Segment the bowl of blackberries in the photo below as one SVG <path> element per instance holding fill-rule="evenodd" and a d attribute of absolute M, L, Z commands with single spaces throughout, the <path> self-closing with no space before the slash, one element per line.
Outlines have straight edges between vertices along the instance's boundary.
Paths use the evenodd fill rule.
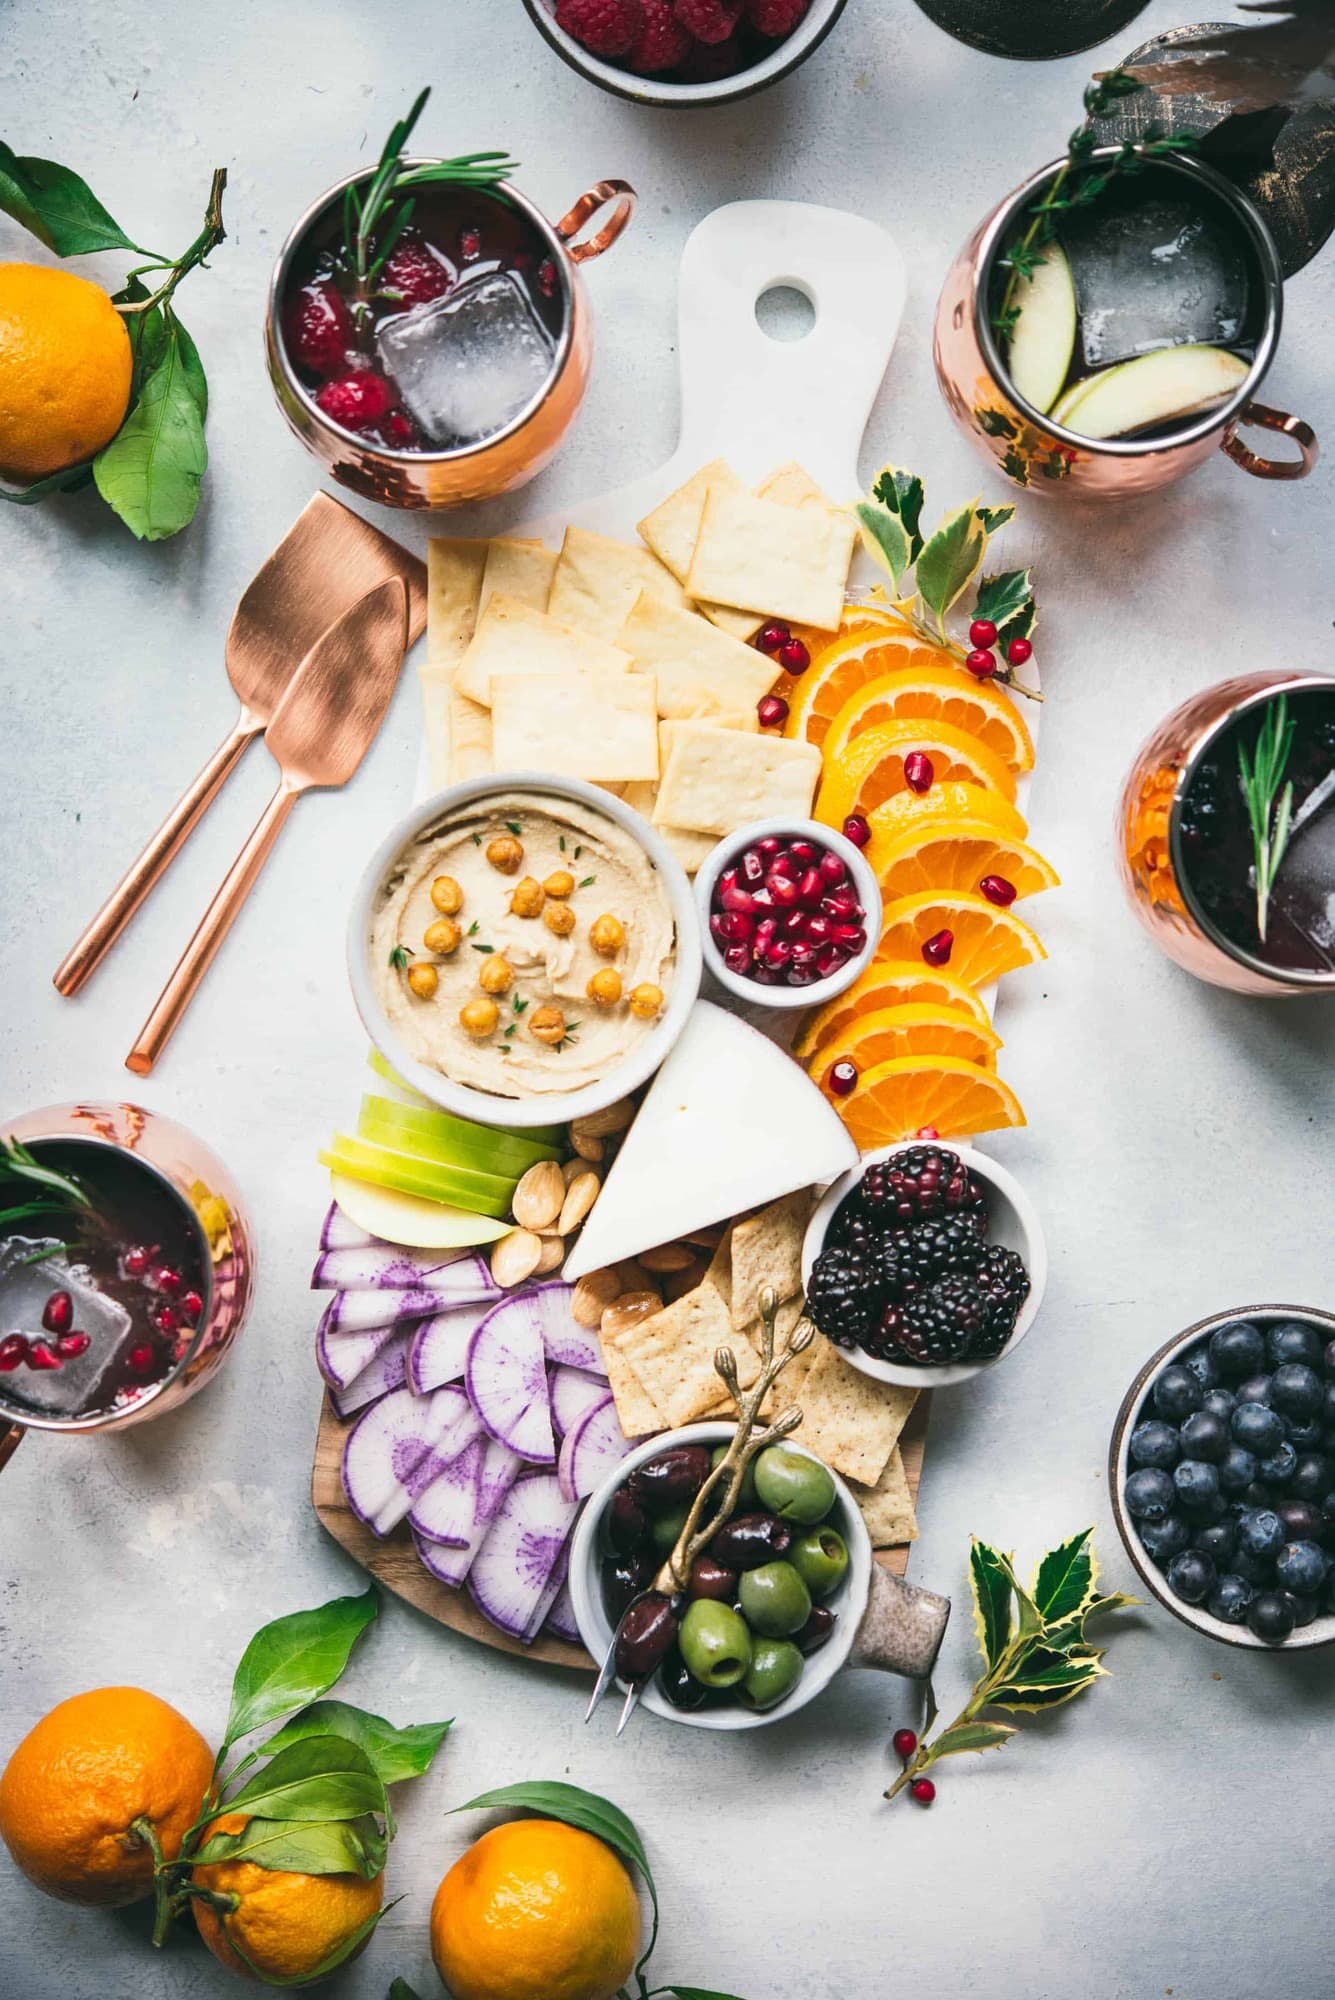
<path fill-rule="evenodd" d="M 734 1435 L 733 1425 L 715 1420 L 649 1440 L 628 1454 L 591 1498 L 577 1527 L 569 1573 L 576 1619 L 587 1650 L 600 1662 L 617 1633 L 619 1681 L 643 1681 L 642 1706 L 659 1716 L 718 1732 L 758 1727 L 805 1706 L 848 1660 L 872 1586 L 872 1549 L 865 1524 L 846 1486 L 824 1463 L 789 1440 L 762 1448 L 747 1469 L 737 1506 L 693 1564 L 689 1588 L 675 1607 L 655 1591 L 655 1580 L 674 1548 L 692 1502 Z M 648 1614 L 643 1620 L 622 1619 L 634 1603 Z"/>
<path fill-rule="evenodd" d="M 1335 1643 L 1335 1315 L 1308 1308 L 1260 1305 L 1203 1320 L 1161 1348 L 1139 1373 L 1120 1409 L 1110 1453 L 1110 1482 L 1118 1528 L 1141 1578 L 1162 1604 L 1193 1628 L 1235 1646 L 1304 1648 Z"/>
<path fill-rule="evenodd" d="M 808 1313 L 820 1331 L 843 1350 L 851 1364 L 879 1379 L 912 1387 L 958 1384 L 997 1364 L 1020 1342 L 1036 1317 L 1046 1284 L 1047 1254 L 1036 1211 L 1014 1177 L 997 1163 L 968 1146 L 914 1140 L 864 1154 L 859 1165 L 832 1184 L 811 1218 L 804 1245 L 803 1267 Z"/>

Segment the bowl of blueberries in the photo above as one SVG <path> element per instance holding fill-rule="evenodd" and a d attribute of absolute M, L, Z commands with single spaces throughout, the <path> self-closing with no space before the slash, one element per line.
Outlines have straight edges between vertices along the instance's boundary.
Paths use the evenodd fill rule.
<path fill-rule="evenodd" d="M 1141 1579 L 1165 1607 L 1195 1629 L 1223 1642 L 1256 1648 L 1307 1648 L 1335 1643 L 1335 1315 L 1309 1308 L 1268 1304 L 1211 1316 L 1169 1341 L 1143 1367 L 1121 1405 L 1110 1450 L 1110 1486 L 1118 1529 Z"/>

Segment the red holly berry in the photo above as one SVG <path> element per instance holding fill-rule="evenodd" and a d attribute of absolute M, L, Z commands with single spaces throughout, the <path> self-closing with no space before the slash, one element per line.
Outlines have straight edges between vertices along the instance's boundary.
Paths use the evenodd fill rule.
<path fill-rule="evenodd" d="M 998 637 L 996 623 L 987 619 L 974 619 L 969 628 L 969 638 L 971 647 L 979 649 L 991 649 L 995 644 Z"/>
<path fill-rule="evenodd" d="M 673 10 L 676 18 L 696 40 L 711 45 L 724 42 L 731 36 L 741 16 L 743 0 L 674 0 Z"/>
<path fill-rule="evenodd" d="M 592 54 L 607 57 L 624 56 L 629 52 L 644 23 L 641 0 L 558 0 L 555 15 L 556 23 Z"/>
<path fill-rule="evenodd" d="M 985 680 L 994 676 L 998 670 L 998 664 L 994 655 L 991 651 L 982 648 L 971 651 L 967 656 L 965 662 L 966 669 L 979 680 Z"/>
<path fill-rule="evenodd" d="M 806 15 L 811 0 L 747 0 L 747 17 L 751 25 L 761 34 L 776 40 L 790 34 Z"/>
<path fill-rule="evenodd" d="M 652 75 L 675 69 L 691 51 L 692 39 L 690 32 L 675 16 L 668 0 L 642 0 L 644 15 L 643 26 L 625 58 L 627 67 L 637 74 Z"/>
<path fill-rule="evenodd" d="M 757 705 L 757 715 L 762 728 L 780 727 L 787 719 L 789 712 L 789 704 L 781 697 L 770 694 L 761 699 Z"/>
<path fill-rule="evenodd" d="M 978 886 L 981 894 L 990 902 L 1000 907 L 1009 907 L 1015 900 L 1018 892 L 1015 885 L 1006 878 L 997 874 L 989 874 L 981 879 Z"/>
<path fill-rule="evenodd" d="M 954 941 L 953 934 L 948 928 L 943 928 L 923 943 L 921 950 L 921 956 L 926 963 L 938 967 L 947 964 L 952 954 Z"/>
<path fill-rule="evenodd" d="M 934 780 L 934 767 L 930 758 L 924 752 L 912 751 L 904 758 L 904 771 L 905 781 L 911 790 L 920 794 L 928 791 Z"/>
<path fill-rule="evenodd" d="M 920 1804 L 924 1806 L 930 1806 L 936 1798 L 936 1786 L 929 1778 L 920 1778 L 911 1784 L 910 1789 L 912 1797 Z"/>
<path fill-rule="evenodd" d="M 832 1094 L 838 1097 L 844 1097 L 850 1094 L 856 1085 L 859 1073 L 855 1065 L 850 1061 L 845 1059 L 837 1062 L 831 1066 L 826 1079 L 827 1085 Z"/>
<path fill-rule="evenodd" d="M 433 249 L 418 237 L 400 238 L 384 267 L 381 281 L 384 288 L 398 292 L 407 304 L 426 303 L 444 294 L 453 283 L 453 273 Z"/>
<path fill-rule="evenodd" d="M 786 672 L 794 677 L 800 676 L 810 664 L 810 653 L 804 642 L 795 638 L 789 638 L 780 648 L 778 654 L 779 662 Z"/>
<path fill-rule="evenodd" d="M 331 375 L 345 368 L 347 353 L 355 341 L 350 313 L 343 295 L 332 282 L 320 281 L 304 285 L 287 299 L 283 313 L 283 325 L 286 342 L 298 366 L 321 376 Z"/>
<path fill-rule="evenodd" d="M 917 1736 L 911 1729 L 903 1728 L 895 1732 L 892 1739 L 892 1746 L 896 1755 L 905 1761 L 913 1755 L 917 1747 Z"/>
<path fill-rule="evenodd" d="M 1006 656 L 1008 664 L 1013 667 L 1023 666 L 1032 656 L 1032 644 L 1027 638 L 1018 637 L 1010 641 L 1006 649 Z"/>
<path fill-rule="evenodd" d="M 843 822 L 842 831 L 845 837 L 856 847 L 863 850 L 871 841 L 871 831 L 868 821 L 863 815 L 855 813 L 847 816 Z"/>
<path fill-rule="evenodd" d="M 350 430 L 362 430 L 379 423 L 389 411 L 393 395 L 385 378 L 370 370 L 347 374 L 324 384 L 314 397 L 317 405 L 333 421 Z"/>

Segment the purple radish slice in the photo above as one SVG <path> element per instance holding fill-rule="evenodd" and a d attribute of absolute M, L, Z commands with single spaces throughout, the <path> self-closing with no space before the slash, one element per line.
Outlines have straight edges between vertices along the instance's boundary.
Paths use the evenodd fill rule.
<path fill-rule="evenodd" d="M 464 1547 L 435 1542 L 414 1532 L 414 1540 L 425 1567 L 439 1580 L 453 1587 L 463 1584 L 480 1549 L 488 1536 L 494 1518 L 523 1468 L 523 1462 L 493 1440 L 485 1439 L 477 1502 L 477 1519 Z"/>
<path fill-rule="evenodd" d="M 531 1287 L 525 1295 L 536 1321 L 548 1360 L 555 1365 L 571 1367 L 605 1377 L 607 1372 L 598 1340 L 594 1333 L 578 1326 L 569 1310 L 574 1287 L 557 1280 Z"/>
<path fill-rule="evenodd" d="M 542 1595 L 530 1618 L 523 1635 L 524 1643 L 532 1644 L 544 1626 L 559 1594 L 565 1586 L 568 1577 L 570 1546 L 568 1540 L 560 1554 Z"/>
<path fill-rule="evenodd" d="M 606 1378 L 568 1367 L 557 1367 L 549 1371 L 549 1387 L 553 1421 L 556 1432 L 563 1438 L 589 1409 L 605 1400 L 609 1392 Z"/>
<path fill-rule="evenodd" d="M 386 1244 L 373 1244 L 366 1247 L 324 1251 L 318 1259 L 311 1281 L 311 1289 L 343 1291 L 424 1290 L 436 1296 L 440 1310 L 451 1304 L 498 1297 L 499 1293 L 486 1263 L 473 1252 L 440 1253 L 432 1250 L 414 1250 Z"/>
<path fill-rule="evenodd" d="M 574 1644 L 582 1643 L 575 1615 L 568 1580 L 558 1594 L 547 1616 L 544 1631 L 559 1639 Z"/>
<path fill-rule="evenodd" d="M 346 1388 L 330 1390 L 330 1401 L 337 1415 L 344 1420 L 383 1395 L 404 1386 L 411 1335 L 405 1330 L 392 1338 Z"/>
<path fill-rule="evenodd" d="M 352 1512 L 378 1535 L 387 1534 L 410 1510 L 417 1496 L 477 1429 L 477 1421 L 462 1391 L 450 1386 L 425 1399 L 415 1398 L 407 1388 L 392 1391 L 363 1412 L 347 1437 L 342 1464 L 343 1485 Z"/>
<path fill-rule="evenodd" d="M 468 1396 L 491 1437 L 531 1463 L 553 1465 L 556 1457 L 542 1339 L 533 1294 L 519 1294 L 492 1308 L 477 1325 L 469 1341 L 466 1370 Z"/>
<path fill-rule="evenodd" d="M 452 1381 L 461 1380 L 465 1375 L 469 1342 L 481 1315 L 475 1305 L 453 1307 L 433 1315 L 418 1326 L 411 1346 L 408 1380 L 417 1394 L 425 1394 Z"/>
<path fill-rule="evenodd" d="M 463 1585 L 476 1555 L 480 1540 L 462 1549 L 454 1545 L 435 1542 L 415 1533 L 413 1539 L 416 1552 L 427 1571 L 444 1585 L 456 1589 Z"/>
<path fill-rule="evenodd" d="M 409 1527 L 415 1536 L 463 1549 L 468 1548 L 477 1530 L 478 1501 L 484 1456 L 488 1440 L 480 1436 L 473 1439 L 418 1495 L 407 1517 Z"/>
<path fill-rule="evenodd" d="M 488 1621 L 514 1638 L 523 1639 L 569 1536 L 579 1507 L 563 1498 L 554 1472 L 535 1472 L 519 1479 L 506 1497 L 468 1573 L 466 1588 Z"/>
<path fill-rule="evenodd" d="M 368 1248 L 378 1243 L 378 1239 L 371 1236 L 348 1218 L 336 1202 L 328 1210 L 322 1227 L 319 1246 L 321 1251 Z"/>
<path fill-rule="evenodd" d="M 316 1335 L 315 1347 L 317 1368 L 330 1389 L 344 1391 L 374 1362 L 378 1354 L 406 1329 L 402 1324 L 391 1323 L 381 1326 L 349 1331 L 335 1327 L 328 1311 L 322 1316 Z"/>
<path fill-rule="evenodd" d="M 440 1302 L 433 1294 L 419 1290 L 336 1292 L 328 1303 L 321 1321 L 321 1329 L 331 1332 L 359 1332 L 380 1328 L 393 1328 L 398 1321 L 420 1320 L 429 1317 L 440 1310 Z"/>
<path fill-rule="evenodd" d="M 563 1495 L 572 1505 L 588 1497 L 631 1447 L 622 1431 L 613 1399 L 610 1395 L 585 1412 L 563 1441 L 558 1462 L 558 1477 Z"/>

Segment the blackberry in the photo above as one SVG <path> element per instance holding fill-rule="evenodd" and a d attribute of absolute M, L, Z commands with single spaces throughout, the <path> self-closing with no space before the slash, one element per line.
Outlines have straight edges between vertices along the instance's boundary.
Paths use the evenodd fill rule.
<path fill-rule="evenodd" d="M 880 1288 L 883 1299 L 890 1304 L 899 1302 L 906 1286 L 915 1281 L 903 1258 L 903 1232 L 873 1235 L 868 1255 L 868 1265 L 873 1280 Z"/>
<path fill-rule="evenodd" d="M 945 1277 L 933 1289 L 913 1295 L 904 1305 L 897 1349 L 904 1358 L 923 1365 L 941 1365 L 963 1359 L 986 1323 L 986 1308 L 970 1275 L 958 1274 Z"/>
<path fill-rule="evenodd" d="M 864 1172 L 858 1193 L 864 1213 L 893 1226 L 910 1224 L 954 1210 L 983 1209 L 984 1193 L 953 1152 L 934 1146 L 913 1146 L 869 1167 Z"/>
<path fill-rule="evenodd" d="M 957 1213 L 925 1221 L 910 1229 L 898 1231 L 893 1239 L 895 1260 L 904 1283 L 926 1287 L 949 1275 L 966 1274 L 978 1269 L 984 1259 L 985 1245 L 970 1215 Z"/>
<path fill-rule="evenodd" d="M 987 1328 L 973 1351 L 977 1359 L 992 1358 L 1005 1344 L 1014 1328 L 1020 1310 L 1030 1291 L 1030 1280 L 1022 1260 L 1015 1251 L 993 1244 L 985 1250 L 975 1275 L 976 1287 L 987 1308 Z"/>
<path fill-rule="evenodd" d="M 872 1326 L 876 1295 L 869 1264 L 861 1251 L 846 1247 L 825 1249 L 814 1264 L 807 1286 L 807 1310 L 820 1331 L 838 1346 L 849 1347 L 859 1344 Z"/>
<path fill-rule="evenodd" d="M 887 1361 L 903 1359 L 899 1346 L 903 1325 L 904 1308 L 900 1304 L 891 1303 L 884 1306 L 872 1329 L 863 1338 L 860 1345 L 871 1358 Z"/>

